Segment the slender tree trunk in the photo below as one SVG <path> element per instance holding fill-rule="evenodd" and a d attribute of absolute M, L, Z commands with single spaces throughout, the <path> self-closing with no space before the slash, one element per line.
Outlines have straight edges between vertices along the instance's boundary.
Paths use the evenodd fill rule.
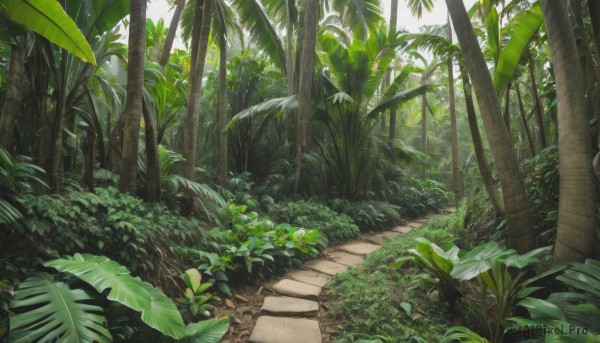
<path fill-rule="evenodd" d="M 582 261 L 591 255 L 596 238 L 596 191 L 591 185 L 595 182 L 592 170 L 591 136 L 588 124 L 585 95 L 574 36 L 569 20 L 565 1 L 549 0 L 541 1 L 555 73 L 558 103 L 559 155 L 559 172 L 560 176 L 558 224 L 555 254 L 555 261 Z"/>
<path fill-rule="evenodd" d="M 119 182 L 119 188 L 121 192 L 128 193 L 132 195 L 136 195 L 136 182 L 137 170 L 138 148 L 140 124 L 142 113 L 142 95 L 144 84 L 145 33 L 146 23 L 146 0 L 131 0 L 129 35 L 128 43 L 129 47 L 128 56 L 127 83 L 127 95 L 125 107 L 122 115 L 123 127 L 122 152 L 122 164 L 119 173 L 120 177 Z"/>
<path fill-rule="evenodd" d="M 188 101 L 188 109 L 184 120 L 182 153 L 185 160 L 183 164 L 182 176 L 192 180 L 194 179 L 196 154 L 198 131 L 198 126 L 200 111 L 200 101 L 202 86 L 202 80 L 205 64 L 205 60 L 208 48 L 208 42 L 212 19 L 213 0 L 205 0 L 202 12 L 202 23 L 199 40 L 198 51 L 193 72 L 193 76 L 190 87 L 190 93 Z"/>
<path fill-rule="evenodd" d="M 472 89 L 467 72 L 462 64 L 460 68 L 466 106 L 468 121 L 474 148 L 475 154 L 483 184 L 494 209 L 497 214 L 504 214 L 504 204 L 495 186 L 490 168 L 485 153 L 483 145 L 483 141 L 480 133 L 476 115 L 472 93 Z"/>
<path fill-rule="evenodd" d="M 287 49 L 286 53 L 287 57 L 286 65 L 287 73 L 287 84 L 288 96 L 295 94 L 294 89 L 294 60 L 293 41 L 293 37 L 294 27 L 291 16 L 291 13 L 289 13 L 290 6 L 286 4 L 286 7 L 288 11 L 287 15 L 286 30 L 286 43 Z"/>
<path fill-rule="evenodd" d="M 89 128 L 86 132 L 86 143 L 85 166 L 84 179 L 90 193 L 95 193 L 94 179 L 95 159 L 95 145 L 96 139 L 95 134 L 93 128 Z"/>
<path fill-rule="evenodd" d="M 535 148 L 535 146 L 527 120 L 526 112 L 524 106 L 521 95 L 520 88 L 518 85 L 515 85 L 515 88 L 517 95 L 519 106 L 521 118 L 524 126 L 525 131 L 528 141 L 530 149 L 531 155 L 532 157 L 536 155 Z"/>
<path fill-rule="evenodd" d="M 391 0 L 390 23 L 390 30 L 395 32 L 397 28 L 398 12 L 398 0 Z M 395 139 L 397 134 L 396 129 L 397 117 L 397 113 L 396 109 L 392 109 L 394 110 L 390 110 L 390 124 L 388 140 L 391 142 Z M 388 69 L 386 72 L 386 87 L 389 87 L 391 80 L 391 70 Z M 385 130 L 385 116 L 382 120 L 382 129 Z"/>
<path fill-rule="evenodd" d="M 296 168 L 294 182 L 294 192 L 297 194 L 301 176 L 302 164 L 302 155 L 308 145 L 309 127 L 309 120 L 312 104 L 312 86 L 316 45 L 317 17 L 318 11 L 317 4 L 317 0 L 306 0 L 305 7 L 305 18 L 303 47 L 300 64 L 301 70 L 299 75 L 298 108 L 298 119 L 296 145 Z"/>
<path fill-rule="evenodd" d="M 143 104 L 143 113 L 145 124 L 145 135 L 146 157 L 146 201 L 151 202 L 157 202 L 161 200 L 160 165 L 160 161 L 157 140 L 157 131 L 153 115 L 150 112 L 146 104 Z"/>
<path fill-rule="evenodd" d="M 59 75 L 57 80 L 56 89 L 57 99 L 56 103 L 54 127 L 52 133 L 52 143 L 49 164 L 50 164 L 49 173 L 50 187 L 54 192 L 58 192 L 61 187 L 62 155 L 63 141 L 63 134 L 66 117 L 66 81 L 63 75 Z M 67 62 L 67 54 L 66 50 L 61 50 L 61 70 L 65 70 Z"/>
<path fill-rule="evenodd" d="M 219 162 L 220 166 L 219 171 L 219 179 L 221 187 L 226 187 L 227 183 L 228 160 L 227 141 L 228 139 L 227 134 L 224 130 L 227 122 L 227 44 L 225 37 L 221 36 L 220 39 L 220 55 L 219 78 L 219 114 L 218 118 L 219 136 Z"/>
<path fill-rule="evenodd" d="M 177 30 L 181 16 L 185 7 L 186 0 L 178 0 L 166 37 L 164 42 L 163 47 L 159 61 L 159 64 L 164 67 L 168 62 L 170 55 L 171 50 L 175 39 Z"/>
<path fill-rule="evenodd" d="M 463 2 L 459 0 L 446 0 L 447 5 L 458 40 L 464 57 L 465 65 L 473 83 L 475 91 L 497 169 L 504 195 L 505 214 L 507 222 L 508 242 L 509 246 L 521 253 L 529 251 L 535 247 L 535 237 L 533 229 L 533 217 L 526 191 L 519 169 L 519 165 L 510 136 L 503 122 L 500 104 L 494 90 L 492 80 Z"/>
<path fill-rule="evenodd" d="M 546 149 L 547 145 L 544 120 L 538 92 L 537 83 L 535 77 L 535 71 L 534 62 L 535 61 L 531 60 L 528 66 L 529 74 L 531 80 L 533 97 L 534 97 L 536 116 L 538 125 L 540 142 L 541 146 L 541 149 Z"/>
<path fill-rule="evenodd" d="M 455 204 L 457 206 L 462 197 L 462 178 L 458 150 L 458 137 L 456 115 L 454 79 L 454 69 L 452 56 L 449 56 L 447 61 L 448 67 L 448 80 L 449 102 L 449 109 L 451 125 L 451 136 L 452 158 L 452 171 L 453 175 L 452 182 L 452 186 L 455 197 Z M 449 15 L 447 21 L 447 26 L 449 43 L 452 44 L 452 30 Z"/>
<path fill-rule="evenodd" d="M 27 38 L 24 34 L 15 37 L 11 47 L 10 66 L 9 64 L 8 76 L 4 101 L 0 115 L 0 144 L 9 152 L 13 153 L 14 137 L 14 128 L 17 118 L 20 114 L 23 88 L 23 82 L 25 71 L 25 63 L 27 48 Z"/>
<path fill-rule="evenodd" d="M 425 91 L 422 96 L 422 111 L 421 116 L 422 114 L 421 129 L 421 146 L 422 152 L 426 155 L 428 155 L 427 129 L 427 92 Z M 424 179 L 426 172 L 426 167 L 421 167 L 421 178 Z"/>

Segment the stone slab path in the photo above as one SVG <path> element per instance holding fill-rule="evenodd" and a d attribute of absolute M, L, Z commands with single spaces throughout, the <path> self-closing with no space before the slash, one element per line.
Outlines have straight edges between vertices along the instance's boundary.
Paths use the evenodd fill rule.
<path fill-rule="evenodd" d="M 282 296 L 267 296 L 260 311 L 261 315 L 257 320 L 249 339 L 253 343 L 322 343 L 321 330 L 318 319 L 297 318 L 301 317 L 309 317 L 316 318 L 319 312 L 319 298 L 322 290 L 332 277 L 351 268 L 359 267 L 363 263 L 365 256 L 379 249 L 386 239 L 392 239 L 402 235 L 436 217 L 441 214 L 429 214 L 403 226 L 399 226 L 385 232 L 364 236 L 362 240 L 358 240 L 336 247 L 328 248 L 329 252 L 320 259 L 305 262 L 299 269 L 291 271 L 271 288 Z M 447 208 L 445 212 L 453 212 L 456 208 Z"/>

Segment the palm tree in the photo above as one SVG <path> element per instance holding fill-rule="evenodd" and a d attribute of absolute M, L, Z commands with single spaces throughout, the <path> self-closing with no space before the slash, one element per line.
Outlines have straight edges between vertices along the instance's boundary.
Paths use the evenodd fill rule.
<path fill-rule="evenodd" d="M 129 35 L 128 43 L 129 47 L 128 56 L 127 83 L 127 95 L 125 107 L 121 116 L 123 124 L 122 159 L 122 165 L 119 172 L 120 177 L 119 182 L 119 188 L 121 192 L 128 192 L 132 195 L 136 193 L 136 182 L 138 151 L 138 147 L 140 124 L 142 109 L 142 97 L 144 85 L 145 32 L 146 30 L 146 0 L 131 0 Z"/>
<path fill-rule="evenodd" d="M 449 102 L 449 109 L 451 125 L 451 135 L 452 157 L 452 187 L 455 197 L 455 204 L 457 205 L 462 196 L 462 178 L 458 154 L 458 138 L 455 103 L 454 78 L 454 74 L 452 55 L 449 55 L 447 59 L 448 69 L 448 80 Z M 447 30 L 449 43 L 452 44 L 452 30 L 449 15 L 447 21 Z"/>
<path fill-rule="evenodd" d="M 459 0 L 446 0 L 447 7 L 462 51 L 466 68 L 473 84 L 488 137 L 502 187 L 505 201 L 505 213 L 507 221 L 508 242 L 509 246 L 522 253 L 532 250 L 535 245 L 535 236 L 533 230 L 533 218 L 524 183 L 520 174 L 518 161 L 515 154 L 514 147 L 502 118 L 501 107 L 489 72 L 484 58 L 463 2 Z"/>
<path fill-rule="evenodd" d="M 182 14 L 186 4 L 186 0 L 178 0 L 175 9 L 168 31 L 167 36 L 164 42 L 163 47 L 159 61 L 159 64 L 164 67 L 168 62 L 173 44 Z"/>
<path fill-rule="evenodd" d="M 596 193 L 593 186 L 594 178 L 591 164 L 592 158 L 590 133 L 587 114 L 585 94 L 574 36 L 568 16 L 569 12 L 564 1 L 555 1 L 542 0 L 541 3 L 553 62 L 557 88 L 558 106 L 559 152 L 559 171 L 560 175 L 559 198 L 558 227 L 555 250 L 555 261 L 582 261 L 591 255 L 596 238 Z"/>
<path fill-rule="evenodd" d="M 397 31 L 398 7 L 398 0 L 391 0 L 390 24 L 390 31 Z M 396 137 L 396 116 L 397 114 L 395 110 L 390 111 L 389 126 L 390 124 L 389 131 L 388 140 L 393 141 Z M 386 74 L 386 86 L 389 86 L 391 79 L 391 70 L 388 70 Z M 385 120 L 382 120 L 383 127 L 385 124 Z"/>

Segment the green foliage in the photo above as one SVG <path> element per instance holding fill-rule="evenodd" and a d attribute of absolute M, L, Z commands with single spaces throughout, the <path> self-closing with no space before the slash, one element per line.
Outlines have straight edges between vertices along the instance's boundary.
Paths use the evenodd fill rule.
<path fill-rule="evenodd" d="M 45 273 L 34 274 L 21 284 L 11 303 L 11 309 L 16 312 L 10 316 L 11 325 L 10 340 L 16 342 L 30 342 L 34 340 L 42 342 L 62 341 L 77 342 L 93 341 L 100 342 L 112 342 L 112 335 L 106 328 L 106 320 L 103 308 L 92 304 L 104 294 L 110 300 L 121 304 L 137 312 L 141 312 L 141 318 L 144 323 L 166 335 L 176 339 L 186 338 L 195 342 L 204 332 L 212 331 L 211 338 L 205 342 L 218 342 L 225 332 L 219 323 L 220 330 L 215 330 L 215 322 L 198 323 L 186 328 L 182 318 L 174 303 L 159 290 L 138 278 L 132 276 L 126 268 L 105 257 L 86 254 L 76 254 L 67 258 L 48 261 L 44 265 L 74 276 L 93 287 L 97 293 L 90 292 L 80 288 L 73 288 L 65 282 L 55 280 L 55 276 Z M 221 337 L 215 335 L 222 331 Z"/>
<path fill-rule="evenodd" d="M 41 264 L 41 260 L 82 251 L 94 254 L 103 254 L 121 263 L 131 270 L 141 274 L 151 275 L 156 282 L 164 286 L 173 282 L 169 275 L 179 264 L 179 258 L 170 251 L 171 246 L 195 240 L 200 236 L 201 223 L 195 220 L 183 218 L 167 209 L 163 204 L 147 204 L 136 198 L 120 193 L 115 188 L 98 188 L 96 194 L 83 192 L 72 192 L 65 195 L 21 195 L 17 199 L 25 215 L 22 226 L 11 226 L 6 230 L 0 231 L 1 243 L 2 268 L 10 273 L 27 274 L 28 270 Z"/>
<path fill-rule="evenodd" d="M 256 212 L 248 212 L 245 205 L 237 205 L 230 203 L 228 207 L 223 209 L 218 220 L 218 226 L 209 231 L 193 248 L 178 248 L 179 252 L 199 265 L 198 269 L 219 281 L 225 282 L 230 279 L 260 280 L 281 272 L 290 267 L 299 265 L 302 260 L 318 256 L 318 247 L 324 245 L 324 240 L 320 235 L 318 230 L 301 229 L 284 224 L 275 225 L 269 218 L 260 217 Z M 228 288 L 221 286 L 217 286 L 227 294 Z"/>
<path fill-rule="evenodd" d="M 187 270 L 182 276 L 182 278 L 187 287 L 184 292 L 184 296 L 182 301 L 183 309 L 188 312 L 189 312 L 192 318 L 196 317 L 198 315 L 209 318 L 210 314 L 209 310 L 214 307 L 208 303 L 211 301 L 218 301 L 220 298 L 210 293 L 209 289 L 213 287 L 213 283 L 211 282 L 202 283 L 202 275 L 197 269 L 193 268 Z"/>
<path fill-rule="evenodd" d="M 312 229 L 318 229 L 320 233 L 324 235 L 329 242 L 338 243 L 350 239 L 358 237 L 359 230 L 350 217 L 344 214 L 338 214 L 325 205 L 311 201 L 296 201 L 298 202 L 277 203 L 271 207 L 270 215 L 275 221 L 289 223 L 296 226 Z"/>
<path fill-rule="evenodd" d="M 362 231 L 381 231 L 386 230 L 403 222 L 399 214 L 400 208 L 397 206 L 381 201 L 370 201 L 352 202 L 342 199 L 336 199 L 331 202 L 331 208 L 336 211 L 350 217 Z"/>
<path fill-rule="evenodd" d="M 56 0 L 41 0 L 33 2 L 22 0 L 2 0 L 2 9 L 11 20 L 21 24 L 38 33 L 47 39 L 84 60 L 92 64 L 96 64 L 96 59 L 89 44 L 84 36 L 75 23 Z"/>
<path fill-rule="evenodd" d="M 367 256 L 362 267 L 337 275 L 330 284 L 329 302 L 331 306 L 331 314 L 343 324 L 343 333 L 337 338 L 338 342 L 356 342 L 360 339 L 378 339 L 382 342 L 437 342 L 451 324 L 451 318 L 445 315 L 444 309 L 434 294 L 429 294 L 419 287 L 414 287 L 414 276 L 421 273 L 417 268 L 408 266 L 400 272 L 389 266 L 398 256 L 398 251 L 403 251 L 414 245 L 414 238 L 421 236 L 429 236 L 429 228 L 421 227 L 384 244 L 382 248 Z"/>

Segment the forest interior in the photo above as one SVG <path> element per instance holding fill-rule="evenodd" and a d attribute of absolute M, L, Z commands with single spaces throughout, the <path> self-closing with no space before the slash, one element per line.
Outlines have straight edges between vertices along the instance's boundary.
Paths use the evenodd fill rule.
<path fill-rule="evenodd" d="M 588 343 L 600 341 L 600 0 L 0 0 L 0 342 L 180 342 L 220 343 L 555 342 Z"/>

